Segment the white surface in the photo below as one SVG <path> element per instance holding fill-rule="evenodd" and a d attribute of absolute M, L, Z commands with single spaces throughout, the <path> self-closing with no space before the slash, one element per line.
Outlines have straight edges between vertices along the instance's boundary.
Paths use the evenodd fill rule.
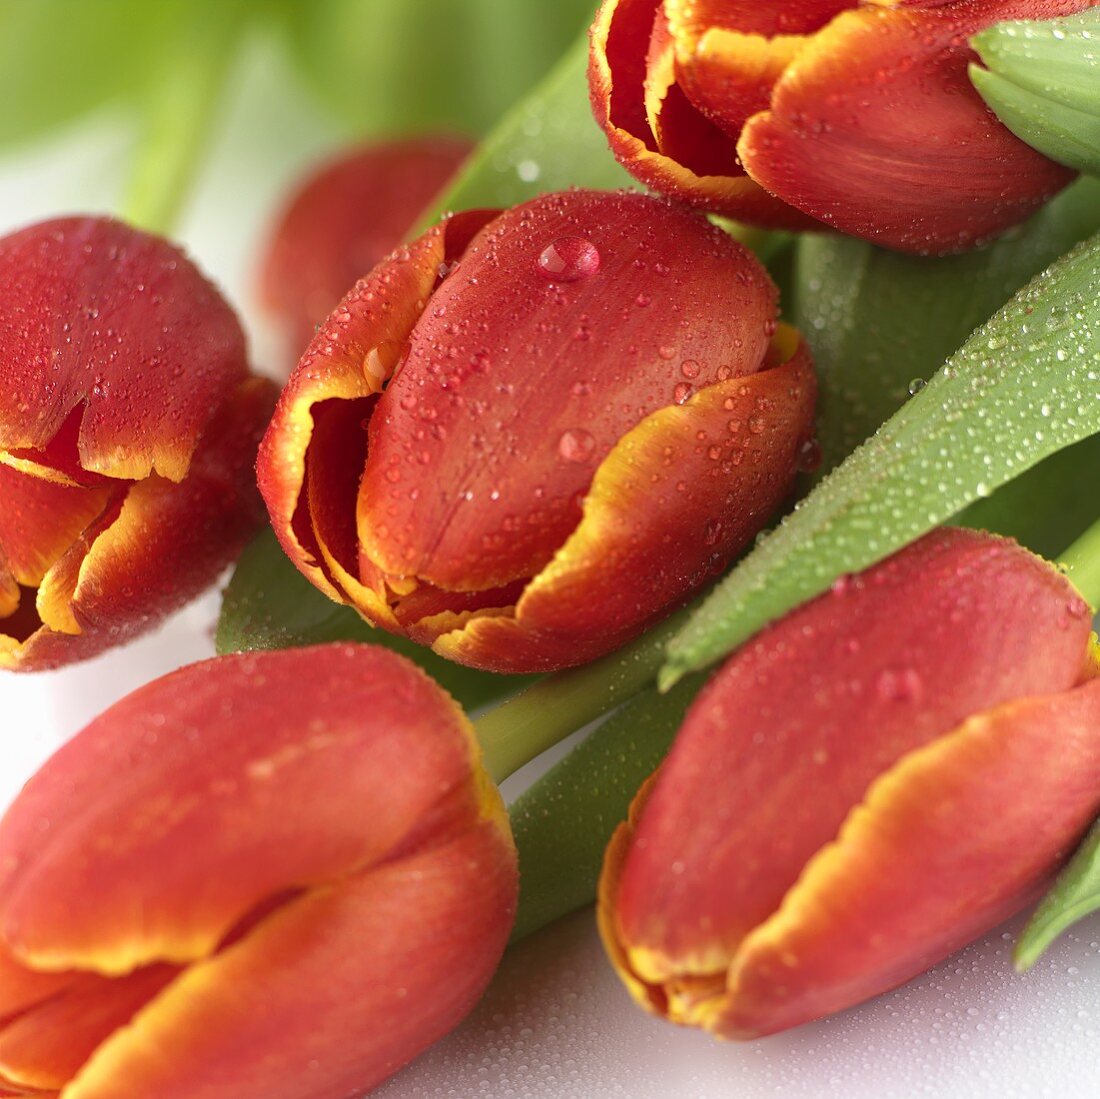
<path fill-rule="evenodd" d="M 927 1095 L 953 1099 L 1056 1097 L 1069 1099 L 1100 1096 L 1100 919 L 1083 923 L 1025 978 L 1012 974 L 1008 933 L 1000 930 L 904 989 L 831 1020 L 761 1042 L 738 1046 L 717 1044 L 700 1034 L 676 1030 L 636 1011 L 606 964 L 587 911 L 565 920 L 510 953 L 486 1000 L 464 1026 L 380 1090 L 389 1099 L 477 1096 L 588 1099 L 611 1096 L 712 1099 L 784 1096 L 794 1099 L 883 1099 Z M 271 210 L 292 175 L 338 139 L 328 123 L 286 90 L 287 78 L 260 49 L 239 81 L 210 162 L 180 235 L 200 264 L 221 283 L 245 316 L 259 361 L 267 357 L 249 289 L 256 246 Z M 0 802 L 7 803 L 23 781 L 48 754 L 105 706 L 138 685 L 181 664 L 212 654 L 211 632 L 218 602 L 212 594 L 172 620 L 159 633 L 83 666 L 32 678 L 0 673 Z M 0 161 L 0 231 L 57 213 L 112 209 L 127 147 L 127 130 L 115 120 L 104 117 L 48 143 Z"/>

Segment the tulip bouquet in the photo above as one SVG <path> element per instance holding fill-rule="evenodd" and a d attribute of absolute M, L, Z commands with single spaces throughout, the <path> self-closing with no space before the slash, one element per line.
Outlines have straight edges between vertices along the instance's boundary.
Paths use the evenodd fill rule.
<path fill-rule="evenodd" d="M 606 955 L 630 997 L 651 1014 L 725 1038 L 754 1040 L 826 1017 L 896 988 L 1038 901 L 1014 951 L 1024 971 L 1069 925 L 1100 907 L 1100 701 L 1100 491 L 1100 7 L 1080 0 L 531 0 L 324 0 L 315 4 L 42 0 L 0 7 L 0 38 L 22 54 L 0 68 L 1 99 L 27 105 L 0 122 L 0 142 L 20 139 L 105 104 L 140 121 L 131 183 L 115 217 L 64 214 L 0 237 L 0 676 L 63 668 L 140 636 L 231 571 L 210 659 L 172 670 L 109 706 L 46 761 L 0 819 L 0 1095 L 104 1099 L 357 1099 L 458 1026 L 484 993 L 508 944 L 593 901 Z M 362 140 L 309 172 L 272 221 L 254 282 L 280 348 L 255 370 L 234 308 L 170 235 L 235 63 L 258 32 Z M 497 784 L 583 727 L 584 738 L 506 807 Z M 93 40 L 102 54 L 46 88 L 41 57 L 78 58 Z"/>

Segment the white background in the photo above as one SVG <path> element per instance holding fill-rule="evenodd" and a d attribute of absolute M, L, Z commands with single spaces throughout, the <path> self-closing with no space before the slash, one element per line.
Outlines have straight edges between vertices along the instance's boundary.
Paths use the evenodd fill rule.
<path fill-rule="evenodd" d="M 929 1095 L 970 1099 L 1054 1096 L 1072 1099 L 1100 1094 L 1100 918 L 1084 922 L 1025 977 L 1014 975 L 1009 958 L 1013 925 L 999 930 L 905 988 L 842 1016 L 761 1042 L 727 1046 L 645 1017 L 633 1007 L 604 960 L 588 910 L 557 924 L 509 953 L 485 1001 L 463 1027 L 380 1090 L 389 1099 L 452 1096 L 657 1099 L 780 1096 L 884 1099 Z M 251 289 L 258 246 L 276 204 L 295 174 L 339 142 L 329 122 L 304 101 L 273 54 L 258 44 L 234 82 L 229 110 L 219 125 L 209 163 L 178 234 L 202 267 L 219 282 L 246 320 L 257 365 L 271 361 L 272 336 L 257 313 Z M 85 665 L 30 678 L 0 673 L 0 803 L 7 804 L 37 764 L 96 713 L 134 687 L 177 666 L 210 655 L 218 600 L 213 593 L 172 620 L 158 634 Z M 0 231 L 68 211 L 112 211 L 125 169 L 130 133 L 122 120 L 101 117 L 0 161 Z"/>

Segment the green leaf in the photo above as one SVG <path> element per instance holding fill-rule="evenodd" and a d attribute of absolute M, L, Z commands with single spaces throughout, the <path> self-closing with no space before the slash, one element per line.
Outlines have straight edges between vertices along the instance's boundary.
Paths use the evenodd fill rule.
<path fill-rule="evenodd" d="M 840 575 L 869 567 L 1066 446 L 1100 432 L 1100 235 L 1093 236 L 1035 278 L 986 324 L 979 328 L 936 376 L 823 482 L 725 579 L 671 644 L 660 682 L 668 686 L 686 672 L 708 667 L 773 619 L 825 590 Z"/>
<path fill-rule="evenodd" d="M 310 89 L 336 114 L 363 136 L 381 136 L 428 130 L 483 133 L 546 72 L 593 15 L 593 0 L 344 0 L 290 0 L 285 5 L 285 27 L 290 51 Z"/>
<path fill-rule="evenodd" d="M 689 705 L 701 685 L 702 677 L 691 677 L 663 696 L 651 688 L 617 711 L 514 802 L 508 811 L 520 856 L 521 892 L 513 940 L 521 938 L 594 899 L 605 847 L 616 827 L 626 819 L 629 806 L 642 783 L 656 768 L 668 750 Z"/>
<path fill-rule="evenodd" d="M 353 641 L 382 645 L 414 660 L 439 682 L 468 711 L 511 694 L 530 681 L 532 677 L 494 675 L 469 669 L 438 657 L 428 649 L 369 626 L 350 608 L 332 602 L 304 578 L 286 557 L 271 530 L 266 530 L 251 543 L 239 560 L 224 595 L 216 636 L 216 647 L 219 654 L 321 644 L 337 641 Z"/>
<path fill-rule="evenodd" d="M 784 303 L 785 311 L 810 342 L 821 384 L 817 432 L 824 458 L 818 476 L 829 471 L 909 399 L 911 382 L 921 386 L 973 331 L 1034 276 L 1079 241 L 1100 229 L 1100 181 L 1082 179 L 1022 226 L 982 249 L 946 258 L 913 257 L 881 249 L 851 237 L 804 233 L 794 251 L 794 269 Z"/>
<path fill-rule="evenodd" d="M 972 42 L 986 68 L 971 63 L 969 76 L 977 89 L 1002 122 L 1019 138 L 1057 162 L 1093 174 L 1100 174 L 1100 48 L 1100 10 L 1092 9 L 1073 16 L 1046 21 L 1015 21 L 999 23 L 975 35 Z"/>
<path fill-rule="evenodd" d="M 1029 969 L 1059 936 L 1070 926 L 1100 908 L 1100 822 L 1092 829 L 1058 879 L 1052 890 L 1044 897 L 1024 929 L 1015 947 L 1014 958 L 1017 969 L 1021 971 Z"/>
<path fill-rule="evenodd" d="M 634 184 L 632 178 L 615 162 L 603 133 L 593 118 L 588 99 L 586 71 L 588 48 L 586 34 L 570 48 L 550 75 L 525 99 L 509 112 L 475 152 L 451 187 L 437 201 L 423 219 L 422 228 L 435 222 L 443 211 L 483 207 L 507 207 L 544 193 L 571 187 L 610 189 Z"/>

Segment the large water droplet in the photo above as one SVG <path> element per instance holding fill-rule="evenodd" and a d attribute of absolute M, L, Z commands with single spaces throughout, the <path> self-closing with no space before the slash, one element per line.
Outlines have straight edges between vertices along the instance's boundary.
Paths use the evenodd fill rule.
<path fill-rule="evenodd" d="M 540 272 L 553 281 L 571 282 L 586 279 L 594 275 L 599 270 L 600 260 L 599 252 L 593 243 L 584 237 L 576 236 L 567 236 L 555 240 L 542 251 L 537 262 Z"/>
<path fill-rule="evenodd" d="M 596 447 L 596 440 L 589 432 L 583 429 L 568 429 L 560 436 L 558 449 L 561 457 L 567 461 L 580 463 L 588 461 L 592 456 Z"/>

